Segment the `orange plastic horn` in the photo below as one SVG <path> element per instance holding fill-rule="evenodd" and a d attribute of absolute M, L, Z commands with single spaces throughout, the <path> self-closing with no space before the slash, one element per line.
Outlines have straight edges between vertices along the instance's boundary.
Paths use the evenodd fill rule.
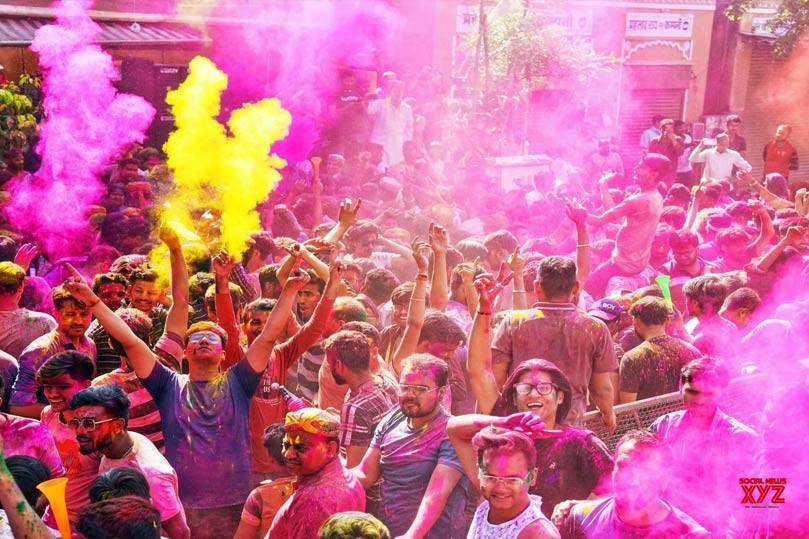
<path fill-rule="evenodd" d="M 59 477 L 42 482 L 37 487 L 47 499 L 53 512 L 57 527 L 62 537 L 68 539 L 72 538 L 66 503 L 66 496 L 65 494 L 68 478 L 64 477 Z"/>

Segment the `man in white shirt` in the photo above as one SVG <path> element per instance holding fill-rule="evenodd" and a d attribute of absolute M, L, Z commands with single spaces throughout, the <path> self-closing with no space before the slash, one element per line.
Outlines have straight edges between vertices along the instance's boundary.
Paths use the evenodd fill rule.
<path fill-rule="evenodd" d="M 382 146 L 383 150 L 383 163 L 386 168 L 400 163 L 404 160 L 403 151 L 403 146 L 405 142 L 412 140 L 413 132 L 413 115 L 411 107 L 402 100 L 404 90 L 402 81 L 392 80 L 389 88 L 390 98 L 370 102 L 368 106 L 368 112 L 374 119 L 370 142 Z"/>
<path fill-rule="evenodd" d="M 703 140 L 694 148 L 689 159 L 691 163 L 705 163 L 702 178 L 706 180 L 719 180 L 731 178 L 734 166 L 744 172 L 748 172 L 753 168 L 739 153 L 729 148 L 730 140 L 727 133 L 721 133 L 716 136 L 716 147 L 712 148 L 705 148 Z"/>

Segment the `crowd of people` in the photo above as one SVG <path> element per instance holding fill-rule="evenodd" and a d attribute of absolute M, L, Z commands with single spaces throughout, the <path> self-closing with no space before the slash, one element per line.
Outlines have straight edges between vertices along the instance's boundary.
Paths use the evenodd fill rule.
<path fill-rule="evenodd" d="M 609 139 L 562 145 L 549 170 L 505 187 L 486 161 L 520 146 L 515 133 L 519 104 L 465 90 L 444 98 L 438 74 L 428 71 L 411 85 L 386 72 L 372 96 L 347 71 L 315 153 L 323 159 L 322 170 L 307 161 L 289 164 L 277 189 L 259 208 L 263 229 L 252 233 L 242 254 L 221 250 L 217 208 L 199 208 L 199 227 L 191 235 L 159 221 L 160 201 L 174 186 L 158 149 L 130 147 L 100 175 L 108 191 L 88 211 L 89 244 L 60 260 L 6 217 L 0 239 L 0 502 L 13 537 L 52 538 L 68 532 L 58 515 L 63 507 L 73 536 L 96 538 L 290 539 L 375 538 L 802 538 L 809 523 L 803 500 L 806 476 L 809 325 L 809 193 L 789 176 L 799 165 L 785 125 L 763 151 L 765 178 L 753 177 L 737 115 L 711 140 L 694 143 L 681 122 L 659 117 L 641 139 L 642 157 L 630 172 Z M 628 431 L 612 449 L 582 422 L 598 416 L 606 432 L 616 430 L 621 405 L 681 392 L 682 410 L 658 415 L 646 430 Z M 757 414 L 735 419 L 720 407 L 734 379 L 758 377 Z M 6 152 L 2 183 L 32 181 L 24 147 Z M 786 510 L 768 509 L 763 487 L 744 500 L 755 481 L 781 486 Z M 43 500 L 36 485 L 66 476 L 64 499 Z M 167 251 L 166 269 L 153 254 Z"/>

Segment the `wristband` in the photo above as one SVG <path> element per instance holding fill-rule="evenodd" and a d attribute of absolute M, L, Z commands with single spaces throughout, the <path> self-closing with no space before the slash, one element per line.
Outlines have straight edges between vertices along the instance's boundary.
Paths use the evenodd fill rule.
<path fill-rule="evenodd" d="M 96 298 L 95 302 L 94 302 L 85 306 L 87 309 L 91 309 L 100 303 L 101 300 L 98 298 Z"/>
<path fill-rule="evenodd" d="M 492 312 L 485 312 L 478 310 L 477 313 L 479 315 L 487 316 L 491 316 L 492 314 Z"/>
<path fill-rule="evenodd" d="M 588 243 L 589 244 L 577 244 L 576 247 L 579 248 L 588 248 L 592 245 Z"/>
<path fill-rule="evenodd" d="M 412 302 L 425 302 L 425 299 L 421 298 L 413 298 L 411 297 L 409 301 Z"/>
<path fill-rule="evenodd" d="M 425 274 L 419 273 L 421 274 L 417 274 L 416 279 L 417 281 L 422 280 L 426 281 L 429 280 L 429 276 L 426 274 Z"/>
<path fill-rule="evenodd" d="M 515 289 L 511 292 L 516 293 L 526 293 L 526 290 L 519 290 Z"/>

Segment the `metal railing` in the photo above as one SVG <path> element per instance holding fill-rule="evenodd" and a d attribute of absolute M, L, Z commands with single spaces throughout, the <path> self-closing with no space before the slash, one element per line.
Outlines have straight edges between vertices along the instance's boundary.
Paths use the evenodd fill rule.
<path fill-rule="evenodd" d="M 675 392 L 621 405 L 614 406 L 617 419 L 617 428 L 612 433 L 606 430 L 599 411 L 590 411 L 583 416 L 582 425 L 585 429 L 593 431 L 612 450 L 623 435 L 632 430 L 648 428 L 658 417 L 683 408 L 680 392 Z M 734 379 L 726 389 L 719 406 L 724 412 L 750 426 L 755 427 L 758 415 L 763 412 L 763 401 L 752 397 L 761 392 L 762 383 L 765 379 L 763 373 Z"/>

